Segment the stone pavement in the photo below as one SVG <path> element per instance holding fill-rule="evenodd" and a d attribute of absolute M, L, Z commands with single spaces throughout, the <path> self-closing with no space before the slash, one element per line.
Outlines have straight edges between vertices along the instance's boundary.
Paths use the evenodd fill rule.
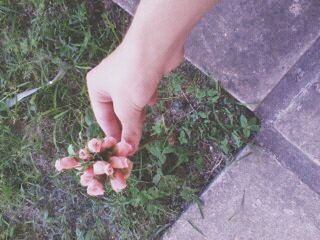
<path fill-rule="evenodd" d="M 186 45 L 186 52 L 185 57 L 193 64 L 209 75 L 220 81 L 226 90 L 248 106 L 252 111 L 259 104 L 278 83 L 291 67 L 317 39 L 320 35 L 319 27 L 320 23 L 320 0 L 221 0 L 218 4 L 207 14 L 191 33 Z M 130 13 L 133 14 L 139 1 L 135 0 L 113 0 Z"/>
<path fill-rule="evenodd" d="M 241 160 L 234 163 L 210 185 L 201 197 L 204 201 L 203 210 L 203 219 L 200 213 L 199 208 L 195 205 L 191 206 L 178 220 L 173 226 L 171 231 L 164 235 L 164 240 L 182 240 L 191 239 L 198 240 L 202 239 L 263 240 L 271 240 L 294 239 L 308 240 L 319 239 L 320 235 L 320 196 L 310 189 L 295 176 L 292 172 L 281 166 L 272 153 L 266 152 L 263 148 L 249 145 L 242 152 L 239 157 L 245 156 Z"/>
<path fill-rule="evenodd" d="M 215 78 L 236 98 L 248 106 L 260 118 L 262 125 L 261 131 L 251 144 L 239 153 L 238 161 L 234 162 L 215 180 L 209 185 L 202 195 L 204 218 L 202 219 L 196 206 L 190 206 L 173 226 L 165 235 L 163 239 L 221 239 L 226 240 L 247 239 L 320 240 L 320 83 L 320 0 L 221 0 L 202 20 L 191 33 L 186 45 L 186 58 L 205 73 Z M 138 2 L 134 0 L 113 0 L 132 14 Z"/>

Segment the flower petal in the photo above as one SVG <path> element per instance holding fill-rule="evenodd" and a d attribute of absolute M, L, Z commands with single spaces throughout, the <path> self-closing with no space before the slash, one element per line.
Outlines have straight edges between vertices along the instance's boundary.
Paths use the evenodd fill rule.
<path fill-rule="evenodd" d="M 125 189 L 127 185 L 126 186 L 126 181 L 123 175 L 120 171 L 116 171 L 113 177 L 111 179 L 110 177 L 110 182 L 112 189 L 116 192 L 120 192 L 124 189 Z"/>
<path fill-rule="evenodd" d="M 67 169 L 72 169 L 81 167 L 81 165 L 77 159 L 72 157 L 65 157 L 61 159 L 56 161 L 55 166 L 58 171 L 61 171 Z"/>
<path fill-rule="evenodd" d="M 109 176 L 113 175 L 114 171 L 113 166 L 112 168 L 111 164 L 108 163 L 106 166 L 105 170 L 105 174 Z"/>
<path fill-rule="evenodd" d="M 94 179 L 95 175 L 93 171 L 93 169 L 94 168 L 90 167 L 89 168 L 84 171 L 84 172 L 80 177 L 80 184 L 83 186 L 88 186 L 90 182 L 90 181 Z"/>
<path fill-rule="evenodd" d="M 104 150 L 109 149 L 113 147 L 117 144 L 117 140 L 115 138 L 111 137 L 105 137 L 103 140 L 102 145 L 102 149 Z"/>
<path fill-rule="evenodd" d="M 94 174 L 99 175 L 105 174 L 107 165 L 108 163 L 104 161 L 98 161 L 93 164 L 93 168 Z"/>
<path fill-rule="evenodd" d="M 84 148 L 85 149 L 80 149 L 79 154 L 79 158 L 85 161 L 88 161 L 93 159 L 93 157 L 88 150 Z"/>
<path fill-rule="evenodd" d="M 104 193 L 104 187 L 102 183 L 96 179 L 94 179 L 90 181 L 87 188 L 87 194 L 91 195 L 92 196 L 96 196 L 105 194 Z"/>
<path fill-rule="evenodd" d="M 94 138 L 92 139 L 88 142 L 88 148 L 90 152 L 95 153 L 99 153 L 102 149 L 102 141 L 100 139 Z"/>
<path fill-rule="evenodd" d="M 133 169 L 133 163 L 132 161 L 128 159 L 128 168 L 121 169 L 121 172 L 126 180 L 127 179 L 130 177 L 132 169 Z"/>
<path fill-rule="evenodd" d="M 128 168 L 129 166 L 128 162 L 131 161 L 128 158 L 124 157 L 113 156 L 111 157 L 110 157 L 109 161 L 112 167 L 115 168 L 120 169 L 124 168 Z"/>
<path fill-rule="evenodd" d="M 117 143 L 115 147 L 115 154 L 118 156 L 126 156 L 130 155 L 133 151 L 133 147 L 129 144 L 126 142 L 122 141 L 122 142 Z"/>
<path fill-rule="evenodd" d="M 60 163 L 60 160 L 56 160 L 55 165 L 56 170 L 60 172 L 61 171 L 63 170 Z"/>

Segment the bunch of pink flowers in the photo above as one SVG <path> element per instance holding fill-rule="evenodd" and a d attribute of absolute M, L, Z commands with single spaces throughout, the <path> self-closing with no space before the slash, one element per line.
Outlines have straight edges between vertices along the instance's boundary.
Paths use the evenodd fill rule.
<path fill-rule="evenodd" d="M 104 185 L 105 182 L 109 182 L 112 188 L 115 192 L 119 192 L 126 188 L 127 185 L 126 181 L 130 176 L 133 165 L 132 161 L 124 156 L 117 156 L 117 145 L 126 143 L 119 143 L 112 137 L 107 137 L 103 139 L 92 138 L 88 143 L 86 147 L 80 150 L 78 156 L 65 157 L 56 161 L 55 163 L 55 167 L 59 172 L 71 169 L 75 169 L 81 172 L 80 181 L 80 185 L 87 187 L 87 193 L 92 196 L 96 196 L 103 195 L 105 190 Z"/>

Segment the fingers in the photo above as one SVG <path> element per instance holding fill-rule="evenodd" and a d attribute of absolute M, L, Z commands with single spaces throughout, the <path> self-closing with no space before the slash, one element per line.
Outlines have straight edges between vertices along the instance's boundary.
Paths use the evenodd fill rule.
<path fill-rule="evenodd" d="M 120 141 L 121 137 L 121 127 L 120 123 L 115 114 L 113 109 L 113 105 L 111 101 L 107 103 L 105 102 L 93 101 L 91 103 L 96 119 L 106 136 L 110 136 L 114 137 L 117 141 Z"/>
<path fill-rule="evenodd" d="M 157 93 L 157 91 L 155 91 L 148 103 L 149 106 L 151 106 L 155 105 L 157 101 L 157 96 L 158 98 Z"/>
<path fill-rule="evenodd" d="M 118 156 L 125 156 L 132 155 L 132 154 L 134 151 L 133 147 L 129 144 L 124 141 L 120 141 L 122 142 L 117 143 L 115 147 L 115 154 Z"/>
<path fill-rule="evenodd" d="M 124 88 L 122 83 L 111 81 L 114 77 L 121 80 L 122 78 L 117 75 L 106 75 L 106 68 L 102 64 L 107 62 L 103 62 L 87 74 L 87 82 L 90 100 L 97 121 L 100 126 L 106 135 L 116 138 L 119 142 L 116 147 L 116 151 L 118 155 L 123 156 L 133 155 L 137 151 L 141 137 L 144 118 L 144 112 L 142 108 L 137 107 L 134 103 L 142 103 L 139 105 L 143 106 L 148 103 L 143 100 L 149 96 L 139 95 L 134 88 L 126 89 Z M 158 95 L 155 92 L 148 102 L 151 104 L 155 104 Z"/>
<path fill-rule="evenodd" d="M 107 93 L 99 92 L 99 86 L 97 83 L 97 79 L 94 78 L 93 74 L 89 72 L 87 77 L 87 81 L 88 89 L 90 100 L 94 114 L 98 123 L 104 132 L 107 136 L 111 136 L 120 141 L 121 137 L 121 126 L 119 121 L 114 112 L 113 105 L 110 98 Z"/>
<path fill-rule="evenodd" d="M 144 119 L 144 111 L 138 109 L 134 107 L 129 103 L 124 101 L 121 103 L 117 103 L 114 108 L 115 112 L 119 119 L 121 123 L 122 132 L 121 133 L 121 144 L 117 144 L 118 155 L 133 155 L 138 149 L 139 144 L 141 137 Z M 130 148 L 127 144 L 131 145 L 131 150 Z"/>

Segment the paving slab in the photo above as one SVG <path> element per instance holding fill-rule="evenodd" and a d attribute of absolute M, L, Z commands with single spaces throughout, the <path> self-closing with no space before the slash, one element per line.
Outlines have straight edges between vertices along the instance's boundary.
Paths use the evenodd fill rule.
<path fill-rule="evenodd" d="M 111 0 L 116 3 L 122 8 L 132 15 L 134 15 L 134 13 L 137 7 L 139 2 L 141 1 L 138 0 Z"/>
<path fill-rule="evenodd" d="M 255 142 L 260 145 L 272 152 L 276 156 L 278 161 L 284 166 L 292 171 L 303 182 L 320 195 L 320 166 L 312 160 L 297 147 L 290 142 L 276 129 L 269 126 L 262 126 L 258 135 L 255 139 Z"/>
<path fill-rule="evenodd" d="M 305 89 L 309 87 L 310 83 L 312 84 L 318 81 L 320 72 L 320 36 L 312 46 L 286 74 L 268 96 L 264 100 L 255 111 L 255 114 L 267 124 L 272 126 L 275 120 L 276 121 L 280 113 L 284 111 L 294 100 Z"/>
<path fill-rule="evenodd" d="M 220 81 L 226 90 L 227 90 L 239 100 L 246 104 L 252 111 L 264 99 L 291 67 L 315 41 L 320 35 L 320 0 L 314 0 L 228 0 L 221 0 L 202 20 L 195 28 L 190 35 L 186 45 L 186 52 L 185 57 L 192 63 L 209 75 Z M 135 0 L 114 0 L 133 15 L 139 1 Z"/>
<path fill-rule="evenodd" d="M 292 102 L 279 116 L 279 117 L 275 123 L 275 128 L 279 130 L 288 140 L 301 149 L 315 162 L 320 166 L 320 75 L 317 82 L 312 82 L 304 89 L 300 93 Z"/>
<path fill-rule="evenodd" d="M 320 38 L 319 38 L 313 45 L 289 71 L 256 110 L 256 114 L 262 121 L 265 128 L 275 129 L 289 142 L 299 149 L 320 167 L 320 104 Z M 269 139 L 269 145 L 272 146 L 274 142 L 273 139 Z M 291 151 L 282 146 L 282 151 L 286 152 Z M 313 168 L 318 169 L 314 165 Z M 265 140 L 267 146 L 268 144 Z"/>
<path fill-rule="evenodd" d="M 202 211 L 205 217 L 202 218 L 198 207 L 194 205 L 190 206 L 181 216 L 173 226 L 164 236 L 163 240 L 190 240 L 211 239 L 238 240 L 274 240 L 318 240 L 320 235 L 320 196 L 314 192 L 290 171 L 283 167 L 272 154 L 257 146 L 248 145 L 238 156 L 238 161 L 235 162 L 210 185 L 201 196 L 203 202 Z"/>

